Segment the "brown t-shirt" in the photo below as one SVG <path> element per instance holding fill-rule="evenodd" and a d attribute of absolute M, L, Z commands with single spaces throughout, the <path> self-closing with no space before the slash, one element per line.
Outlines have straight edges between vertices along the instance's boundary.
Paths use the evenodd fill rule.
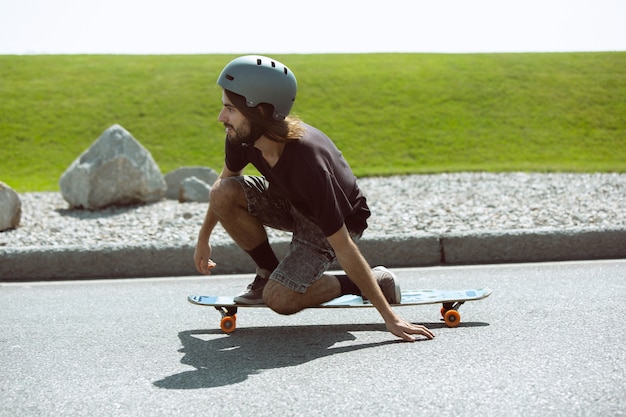
<path fill-rule="evenodd" d="M 367 226 L 366 220 L 371 215 L 365 198 L 357 184 L 356 178 L 348 163 L 332 141 L 323 133 L 314 127 L 304 124 L 305 132 L 301 139 L 289 141 L 276 165 L 272 169 L 267 165 L 260 150 L 252 146 L 235 146 L 226 139 L 225 152 L 225 161 L 229 171 L 241 171 L 248 163 L 252 163 L 271 185 L 276 187 L 289 198 L 294 207 L 317 224 L 326 236 L 330 236 L 339 230 L 344 223 L 350 232 L 360 235 Z"/>

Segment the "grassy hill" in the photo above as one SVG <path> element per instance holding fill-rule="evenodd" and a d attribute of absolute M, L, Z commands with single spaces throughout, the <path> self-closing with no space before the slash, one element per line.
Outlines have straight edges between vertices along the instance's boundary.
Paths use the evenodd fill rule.
<path fill-rule="evenodd" d="M 323 130 L 336 142 L 359 176 L 462 171 L 517 171 L 626 172 L 626 52 L 605 53 L 491 54 L 346 54 L 273 56 L 291 67 L 298 79 L 299 91 L 293 112 Z M 217 121 L 222 95 L 215 81 L 222 67 L 236 55 L 130 56 L 106 55 L 37 55 L 33 56 L 0 56 L 0 179 L 19 191 L 58 190 L 58 178 L 73 161 L 114 122 L 123 126 L 151 152 L 164 174 L 180 166 L 201 165 L 220 169 L 223 162 L 223 128 Z"/>

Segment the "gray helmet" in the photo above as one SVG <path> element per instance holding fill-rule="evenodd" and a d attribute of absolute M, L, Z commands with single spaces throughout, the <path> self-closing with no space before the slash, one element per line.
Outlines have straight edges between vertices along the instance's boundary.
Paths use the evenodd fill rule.
<path fill-rule="evenodd" d="M 255 55 L 247 55 L 235 59 L 226 65 L 219 76 L 217 83 L 223 88 L 245 97 L 247 106 L 254 107 L 261 103 L 268 103 L 274 106 L 273 119 L 282 121 L 289 114 L 296 96 L 297 84 L 295 76 L 285 65 L 268 57 Z"/>

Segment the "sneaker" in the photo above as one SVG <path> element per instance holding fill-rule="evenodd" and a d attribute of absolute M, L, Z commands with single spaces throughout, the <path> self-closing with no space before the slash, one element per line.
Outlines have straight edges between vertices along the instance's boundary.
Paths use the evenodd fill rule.
<path fill-rule="evenodd" d="M 383 266 L 378 266 L 372 269 L 373 274 L 385 297 L 390 304 L 399 304 L 401 301 L 401 291 L 400 287 L 397 283 L 396 275 Z"/>
<path fill-rule="evenodd" d="M 253 282 L 247 286 L 246 290 L 242 291 L 241 293 L 234 297 L 234 302 L 238 304 L 253 305 L 264 303 L 263 296 L 263 290 L 272 271 L 265 270 L 257 267 L 255 278 Z"/>

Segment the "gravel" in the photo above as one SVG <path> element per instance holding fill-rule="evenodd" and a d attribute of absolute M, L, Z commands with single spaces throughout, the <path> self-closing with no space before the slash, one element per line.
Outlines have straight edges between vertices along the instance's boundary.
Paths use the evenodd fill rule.
<path fill-rule="evenodd" d="M 556 230 L 571 229 L 626 229 L 626 174 L 456 173 L 450 174 L 363 178 L 359 182 L 367 197 L 373 214 L 364 238 L 374 239 L 382 236 L 424 233 L 441 235 L 450 233 L 491 232 L 526 229 Z M 92 247 L 111 244 L 140 245 L 148 244 L 193 245 L 206 211 L 206 203 L 180 203 L 174 200 L 163 200 L 153 204 L 109 208 L 97 211 L 71 210 L 59 192 L 21 193 L 22 207 L 21 227 L 0 233 L 0 247 L 10 248 L 19 247 L 75 246 Z M 219 225 L 211 238 L 213 243 L 231 239 Z M 270 239 L 287 239 L 289 234 L 269 230 Z"/>

